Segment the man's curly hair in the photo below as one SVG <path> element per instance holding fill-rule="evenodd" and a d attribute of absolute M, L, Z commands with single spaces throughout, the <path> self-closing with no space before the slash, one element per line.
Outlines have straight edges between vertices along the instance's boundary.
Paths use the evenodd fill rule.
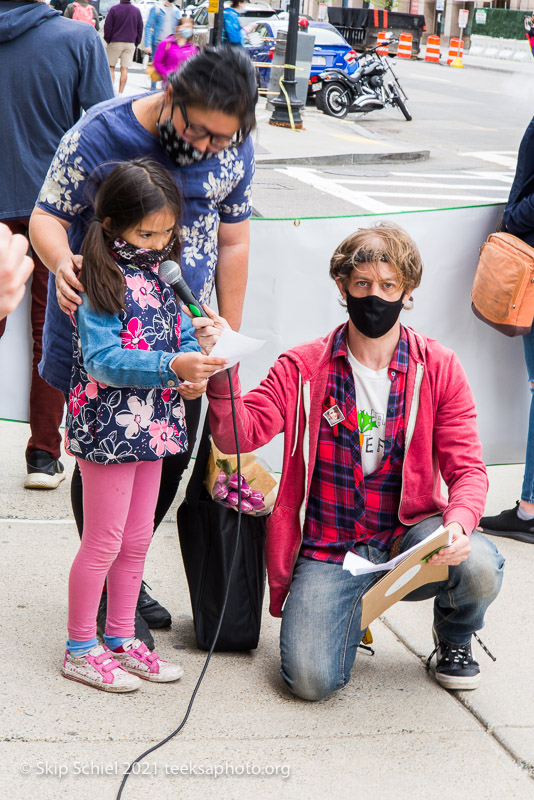
<path fill-rule="evenodd" d="M 411 290 L 417 288 L 421 281 L 423 265 L 419 251 L 414 242 L 404 229 L 393 223 L 379 223 L 371 227 L 359 229 L 344 240 L 336 249 L 330 261 L 330 276 L 335 280 L 340 279 L 342 286 L 346 288 L 353 269 L 364 263 L 376 265 L 380 262 L 387 262 L 395 271 L 401 288 Z"/>

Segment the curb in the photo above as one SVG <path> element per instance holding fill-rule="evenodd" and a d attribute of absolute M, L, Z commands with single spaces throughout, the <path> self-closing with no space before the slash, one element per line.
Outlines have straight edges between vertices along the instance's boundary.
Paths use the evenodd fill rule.
<path fill-rule="evenodd" d="M 315 165 L 319 166 L 342 165 L 375 164 L 385 162 L 407 162 L 428 160 L 430 156 L 430 150 L 416 150 L 412 151 L 383 153 L 353 153 L 330 155 L 307 156 L 297 157 L 266 157 L 256 153 L 255 158 L 257 166 L 266 165 L 286 165 L 290 164 L 303 165 Z"/>

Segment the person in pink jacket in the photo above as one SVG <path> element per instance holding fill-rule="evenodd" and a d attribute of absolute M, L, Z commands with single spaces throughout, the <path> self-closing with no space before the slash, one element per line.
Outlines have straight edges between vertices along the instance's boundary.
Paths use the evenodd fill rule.
<path fill-rule="evenodd" d="M 178 22 L 175 33 L 165 38 L 159 43 L 155 53 L 153 63 L 156 70 L 162 76 L 163 88 L 167 83 L 167 76 L 181 67 L 186 60 L 198 53 L 198 46 L 191 41 L 193 33 L 193 21 L 191 17 L 181 17 Z"/>
<path fill-rule="evenodd" d="M 471 652 L 471 636 L 483 627 L 485 611 L 500 590 L 504 560 L 492 543 L 475 530 L 484 509 L 488 484 L 479 441 L 473 397 L 457 355 L 434 340 L 400 324 L 399 316 L 421 279 L 422 263 L 416 246 L 405 231 L 390 223 L 356 231 L 341 243 L 332 256 L 330 268 L 350 318 L 325 337 L 293 348 L 280 357 L 260 385 L 241 397 L 237 367 L 233 371 L 239 444 L 242 452 L 250 452 L 270 441 L 278 433 L 284 432 L 283 470 L 276 504 L 268 522 L 266 550 L 272 615 L 281 617 L 281 674 L 292 691 L 301 698 L 319 701 L 347 684 L 361 638 L 361 596 L 381 577 L 375 573 L 355 577 L 342 566 L 349 551 L 378 564 L 411 547 L 443 524 L 452 534 L 452 544 L 432 557 L 432 563 L 449 566 L 449 580 L 417 588 L 404 599 L 415 600 L 434 597 L 434 651 L 428 660 L 437 681 L 447 689 L 475 689 L 480 680 L 480 669 Z M 214 441 L 223 452 L 235 452 L 227 375 L 222 371 L 208 382 L 210 425 Z M 197 338 L 208 352 L 226 323 L 209 309 L 210 319 L 195 320 Z M 448 487 L 448 500 L 441 495 L 441 477 Z"/>

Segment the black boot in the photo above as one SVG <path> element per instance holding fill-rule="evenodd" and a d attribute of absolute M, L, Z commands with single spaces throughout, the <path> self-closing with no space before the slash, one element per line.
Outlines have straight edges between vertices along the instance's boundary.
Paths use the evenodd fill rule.
<path fill-rule="evenodd" d="M 148 585 L 143 581 L 141 585 L 137 606 L 137 611 L 141 616 L 150 628 L 157 629 L 170 627 L 172 620 L 169 611 L 161 605 L 147 593 L 146 588 Z"/>
<path fill-rule="evenodd" d="M 145 643 L 149 650 L 153 651 L 155 647 L 155 642 L 147 624 L 136 608 L 135 623 L 135 637 Z M 102 638 L 105 632 L 107 613 L 107 593 L 103 592 L 97 614 L 97 632 Z"/>

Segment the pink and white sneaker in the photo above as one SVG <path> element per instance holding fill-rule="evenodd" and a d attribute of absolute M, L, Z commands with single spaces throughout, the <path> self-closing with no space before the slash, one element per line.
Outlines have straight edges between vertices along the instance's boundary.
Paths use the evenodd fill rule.
<path fill-rule="evenodd" d="M 167 662 L 155 652 L 151 652 L 143 642 L 138 639 L 134 639 L 117 650 L 113 650 L 113 656 L 123 668 L 133 675 L 152 682 L 172 682 L 182 678 L 183 670 L 181 666 Z"/>
<path fill-rule="evenodd" d="M 115 658 L 113 653 L 106 647 L 99 645 L 90 650 L 86 655 L 74 657 L 67 650 L 61 671 L 64 677 L 80 682 L 104 691 L 113 692 L 130 692 L 138 689 L 141 685 L 140 679 L 127 672 Z"/>

